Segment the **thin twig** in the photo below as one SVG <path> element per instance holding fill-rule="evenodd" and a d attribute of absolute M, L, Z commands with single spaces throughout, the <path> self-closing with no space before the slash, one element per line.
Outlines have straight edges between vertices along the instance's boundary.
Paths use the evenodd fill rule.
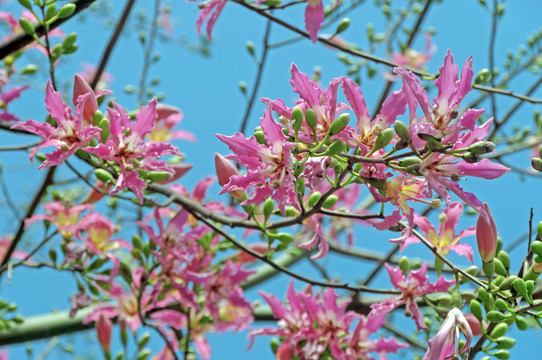
<path fill-rule="evenodd" d="M 332 48 L 337 49 L 353 56 L 362 58 L 390 67 L 399 67 L 401 66 L 393 62 L 368 53 L 342 46 L 324 37 L 319 36 L 318 41 Z M 265 11 L 265 9 L 245 2 L 241 0 L 230 0 L 248 9 L 253 11 L 270 20 L 306 38 L 310 39 L 310 35 L 306 32 L 272 15 Z M 479 90 L 507 96 L 519 99 L 533 103 L 542 103 L 542 99 L 535 98 L 515 93 L 511 90 L 500 89 L 477 84 L 473 84 L 472 88 Z M 435 78 L 435 75 L 424 71 L 405 67 L 406 69 L 414 74 L 423 78 Z"/>
<path fill-rule="evenodd" d="M 16 35 L 10 39 L 0 44 L 0 60 L 17 51 L 22 49 L 26 46 L 34 41 L 33 36 L 21 33 Z M 72 2 L 76 7 L 73 13 L 66 17 L 57 19 L 49 25 L 48 28 L 50 30 L 54 29 L 75 16 L 83 10 L 89 7 L 95 0 L 76 0 Z M 45 25 L 40 25 L 35 28 L 35 33 L 39 38 L 45 34 Z"/>
<path fill-rule="evenodd" d="M 142 69 L 139 85 L 138 98 L 138 105 L 142 107 L 143 101 L 143 97 L 145 93 L 146 87 L 145 89 L 146 79 L 148 74 L 151 61 L 151 54 L 153 50 L 154 46 L 154 42 L 157 34 L 158 22 L 158 18 L 160 14 L 160 0 L 155 0 L 154 12 L 153 14 L 151 26 L 150 36 L 149 42 L 144 54 L 143 68 Z"/>
<path fill-rule="evenodd" d="M 262 53 L 261 58 L 258 65 L 258 69 L 255 82 L 252 91 L 251 95 L 248 102 L 244 117 L 241 124 L 240 128 L 240 132 L 244 134 L 245 132 L 252 108 L 254 102 L 258 91 L 262 76 L 266 60 L 269 47 L 268 41 L 269 41 L 271 27 L 272 21 L 268 20 L 264 36 L 263 45 L 263 49 Z"/>
<path fill-rule="evenodd" d="M 2 173 L 0 170 L 0 187 L 2 188 L 2 192 L 11 211 L 15 218 L 19 221 L 21 221 L 21 216 L 17 207 L 14 203 L 8 190 L 7 185 L 4 180 L 4 178 Z"/>
<path fill-rule="evenodd" d="M 135 2 L 135 0 L 128 0 L 124 8 L 120 18 L 116 25 L 113 33 L 104 51 L 99 64 L 97 68 L 93 79 L 90 85 L 91 85 L 92 89 L 96 89 L 96 87 L 104 71 L 113 49 L 122 31 Z"/>

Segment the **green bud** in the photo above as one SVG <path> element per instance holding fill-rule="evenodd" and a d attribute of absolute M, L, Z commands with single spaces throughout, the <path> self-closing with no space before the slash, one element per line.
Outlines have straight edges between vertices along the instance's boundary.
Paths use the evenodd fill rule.
<path fill-rule="evenodd" d="M 302 195 L 305 193 L 305 178 L 298 178 L 297 182 L 296 180 L 297 192 Z"/>
<path fill-rule="evenodd" d="M 110 124 L 108 119 L 104 118 L 99 122 L 99 123 L 98 127 L 102 129 L 101 134 L 102 141 L 105 143 L 107 140 L 110 134 Z"/>
<path fill-rule="evenodd" d="M 407 275 L 410 271 L 411 267 L 409 259 L 407 257 L 403 256 L 399 261 L 399 267 L 403 273 L 403 274 Z"/>
<path fill-rule="evenodd" d="M 316 113 L 311 109 L 310 108 L 305 111 L 305 121 L 311 130 L 315 133 L 316 133 L 317 119 Z"/>
<path fill-rule="evenodd" d="M 33 9 L 32 8 L 32 6 L 30 0 L 18 0 L 19 4 L 28 9 L 29 10 Z"/>
<path fill-rule="evenodd" d="M 61 7 L 58 12 L 58 17 L 60 18 L 64 18 L 69 16 L 73 14 L 76 9 L 76 5 L 72 3 L 68 3 Z"/>
<path fill-rule="evenodd" d="M 63 41 L 63 48 L 71 48 L 75 43 L 77 38 L 77 34 L 75 33 L 70 33 Z"/>
<path fill-rule="evenodd" d="M 512 338 L 508 337 L 501 337 L 497 339 L 497 347 L 500 349 L 510 349 L 515 346 L 516 342 L 516 340 Z"/>
<path fill-rule="evenodd" d="M 267 141 L 266 141 L 264 133 L 261 131 L 256 131 L 254 134 L 254 136 L 259 144 L 265 145 L 268 146 Z"/>
<path fill-rule="evenodd" d="M 140 349 L 144 347 L 145 347 L 148 342 L 150 338 L 150 333 L 146 332 L 141 337 L 138 342 L 138 348 Z"/>
<path fill-rule="evenodd" d="M 487 313 L 487 319 L 492 322 L 497 323 L 501 322 L 506 318 L 505 315 L 500 312 L 501 311 L 492 310 Z"/>
<path fill-rule="evenodd" d="M 471 300 L 471 301 L 469 304 L 469 308 L 472 314 L 480 321 L 483 319 L 483 313 L 481 305 L 477 300 Z"/>
<path fill-rule="evenodd" d="M 25 33 L 25 34 L 30 35 L 32 35 L 34 32 L 34 28 L 32 24 L 28 19 L 24 18 L 20 18 L 19 21 L 19 25 L 20 23 L 21 27 Z"/>
<path fill-rule="evenodd" d="M 332 136 L 337 134 L 345 129 L 348 124 L 350 120 L 350 115 L 348 114 L 343 114 L 336 118 L 330 126 L 329 130 L 329 134 Z"/>
<path fill-rule="evenodd" d="M 271 198 L 267 198 L 263 206 L 263 214 L 266 222 L 268 220 L 274 209 L 274 202 Z"/>
<path fill-rule="evenodd" d="M 338 197 L 335 195 L 330 195 L 324 202 L 321 208 L 328 209 L 334 206 L 338 201 Z"/>
<path fill-rule="evenodd" d="M 279 242 L 288 244 L 292 242 L 293 242 L 294 238 L 291 234 L 287 233 L 280 233 L 273 236 L 275 237 Z"/>
<path fill-rule="evenodd" d="M 293 127 L 297 132 L 301 127 L 303 122 L 303 116 L 304 118 L 303 111 L 298 107 L 294 107 L 291 114 L 291 119 Z"/>
<path fill-rule="evenodd" d="M 95 175 L 98 180 L 105 184 L 114 184 L 115 180 L 113 176 L 109 171 L 108 171 L 104 169 L 98 168 L 94 170 Z"/>
<path fill-rule="evenodd" d="M 522 317 L 517 317 L 516 320 L 516 325 L 519 330 L 523 331 L 527 329 L 528 328 L 528 324 L 526 320 Z"/>
<path fill-rule="evenodd" d="M 378 136 L 372 149 L 370 153 L 374 153 L 374 152 L 383 148 L 389 144 L 393 138 L 394 134 L 395 134 L 393 130 L 389 128 L 384 130 L 383 130 Z"/>
<path fill-rule="evenodd" d="M 274 7 L 279 5 L 281 4 L 281 0 L 267 0 L 263 2 L 263 5 L 270 7 Z"/>
<path fill-rule="evenodd" d="M 157 182 L 166 181 L 172 178 L 173 174 L 169 172 L 165 171 L 150 171 L 146 174 L 145 178 L 153 182 Z"/>
<path fill-rule="evenodd" d="M 506 270 L 504 266 L 501 261 L 497 258 L 495 258 L 494 261 L 494 265 L 495 273 L 499 275 L 506 276 L 507 276 Z"/>
<path fill-rule="evenodd" d="M 492 276 L 494 272 L 495 268 L 495 263 L 493 260 L 486 263 L 482 263 L 482 268 L 484 273 L 489 280 Z"/>
<path fill-rule="evenodd" d="M 280 345 L 280 344 L 277 338 L 272 338 L 271 341 L 271 348 L 274 354 L 276 354 L 277 351 Z"/>
<path fill-rule="evenodd" d="M 535 289 L 535 284 L 533 280 L 526 280 L 525 283 L 527 291 L 527 292 L 529 295 L 533 294 L 533 293 Z"/>
<path fill-rule="evenodd" d="M 416 157 L 409 157 L 402 159 L 399 163 L 399 165 L 402 167 L 409 167 L 413 165 L 421 165 L 422 161 L 420 158 Z"/>
<path fill-rule="evenodd" d="M 243 94 L 246 94 L 247 90 L 247 86 L 246 82 L 242 81 L 240 81 L 238 85 L 240 90 Z"/>
<path fill-rule="evenodd" d="M 320 199 L 322 194 L 318 191 L 316 191 L 312 193 L 309 198 L 308 203 L 309 208 L 315 207 L 314 206 Z"/>
<path fill-rule="evenodd" d="M 143 244 L 142 245 L 142 240 L 140 236 L 136 234 L 137 235 L 133 235 L 132 240 L 133 247 L 137 249 L 141 249 Z"/>
<path fill-rule="evenodd" d="M 386 181 L 378 178 L 365 178 L 365 179 L 367 182 L 368 183 L 374 187 L 379 190 L 385 191 L 387 187 L 387 185 Z"/>
<path fill-rule="evenodd" d="M 498 350 L 494 355 L 497 359 L 502 360 L 506 360 L 510 358 L 510 353 L 508 351 L 504 350 Z"/>
<path fill-rule="evenodd" d="M 335 141 L 337 142 L 333 142 L 327 149 L 324 154 L 327 155 L 336 155 L 344 152 L 347 147 L 347 144 L 342 141 Z"/>
<path fill-rule="evenodd" d="M 24 317 L 23 319 L 22 315 L 16 315 L 12 320 L 13 322 L 17 324 L 21 324 L 24 323 Z"/>
<path fill-rule="evenodd" d="M 336 34 L 339 34 L 347 30 L 350 25 L 350 21 L 351 22 L 349 18 L 345 18 L 341 20 L 337 27 Z"/>
<path fill-rule="evenodd" d="M 510 264 L 511 266 L 510 259 L 510 258 L 507 252 L 503 251 L 500 251 L 498 255 L 498 258 L 503 265 L 507 270 L 510 269 Z"/>
<path fill-rule="evenodd" d="M 56 249 L 50 248 L 52 249 L 49 249 L 48 255 L 52 262 L 55 263 L 56 263 L 57 258 L 57 254 L 55 250 Z"/>
<path fill-rule="evenodd" d="M 496 308 L 500 310 L 505 311 L 509 310 L 508 305 L 503 299 L 499 298 L 495 300 L 495 304 Z"/>
<path fill-rule="evenodd" d="M 542 159 L 540 158 L 532 158 L 531 160 L 531 164 L 534 169 L 540 172 L 542 172 Z"/>
<path fill-rule="evenodd" d="M 491 294 L 488 293 L 486 289 L 482 288 L 479 288 L 478 291 L 478 296 L 486 307 L 486 309 L 493 309 L 494 305 L 494 302 L 492 297 Z"/>
<path fill-rule="evenodd" d="M 533 252 L 533 253 L 539 256 L 542 256 L 542 241 L 535 241 L 531 244 L 531 248 Z"/>
<path fill-rule="evenodd" d="M 116 355 L 115 358 L 115 360 L 122 360 L 123 358 L 123 352 L 119 350 Z"/>
<path fill-rule="evenodd" d="M 38 70 L 38 66 L 34 64 L 30 64 L 26 66 L 21 70 L 21 74 L 28 75 L 33 74 Z"/>
<path fill-rule="evenodd" d="M 479 141 L 469 146 L 468 150 L 472 153 L 478 155 L 482 154 L 486 154 L 492 152 L 495 148 L 496 145 L 492 142 L 488 141 Z"/>
<path fill-rule="evenodd" d="M 56 14 L 57 8 L 56 10 L 56 5 L 53 3 L 47 7 L 45 18 L 47 20 L 49 20 L 55 16 Z"/>
<path fill-rule="evenodd" d="M 482 68 L 476 76 L 475 80 L 475 84 L 486 84 L 491 78 L 491 73 L 489 69 L 485 68 Z"/>
<path fill-rule="evenodd" d="M 411 137 L 410 132 L 408 128 L 403 122 L 399 121 L 395 121 L 394 126 L 394 128 L 395 132 L 400 139 L 407 143 L 411 143 Z"/>
<path fill-rule="evenodd" d="M 527 295 L 527 290 L 526 285 L 524 280 L 520 278 L 517 278 L 512 284 L 513 287 L 520 295 L 525 296 Z"/>
<path fill-rule="evenodd" d="M 511 275 L 505 279 L 504 280 L 499 286 L 499 290 L 506 290 L 510 289 L 510 287 L 515 280 L 519 278 L 515 275 Z"/>
<path fill-rule="evenodd" d="M 249 53 L 254 56 L 255 55 L 254 44 L 252 41 L 247 41 L 246 44 L 246 48 Z"/>

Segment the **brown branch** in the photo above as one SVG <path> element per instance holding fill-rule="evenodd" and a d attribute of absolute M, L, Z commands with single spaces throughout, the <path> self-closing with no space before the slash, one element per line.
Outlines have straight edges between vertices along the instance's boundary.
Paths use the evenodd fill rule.
<path fill-rule="evenodd" d="M 34 38 L 30 35 L 22 33 L 15 36 L 1 44 L 0 45 L 0 60 L 17 51 L 20 50 L 30 43 L 34 42 Z M 97 0 L 76 0 L 72 3 L 76 5 L 75 11 L 70 15 L 64 18 L 59 19 L 55 21 L 48 26 L 49 31 L 56 28 L 68 20 L 72 18 L 95 2 Z M 35 33 L 39 38 L 45 34 L 46 30 L 45 26 L 40 25 L 35 28 Z"/>

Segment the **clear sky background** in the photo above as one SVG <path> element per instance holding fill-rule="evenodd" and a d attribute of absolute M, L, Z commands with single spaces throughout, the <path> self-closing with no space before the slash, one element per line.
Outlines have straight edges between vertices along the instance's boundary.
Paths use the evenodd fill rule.
<path fill-rule="evenodd" d="M 174 0 L 165 3 L 171 5 L 174 36 L 167 41 L 157 41 L 155 50 L 161 54 L 161 60 L 151 69 L 149 78 L 160 77 L 161 83 L 157 88 L 166 95 L 164 102 L 181 108 L 184 114 L 181 128 L 195 134 L 198 143 L 178 142 L 179 147 L 194 168 L 181 182 L 191 189 L 199 179 L 214 172 L 214 152 L 228 153 L 228 149 L 215 137 L 215 133 L 230 135 L 238 130 L 247 104 L 238 87 L 239 81 L 246 81 L 249 94 L 258 68 L 245 50 L 245 41 L 252 41 L 259 56 L 266 20 L 234 3 L 227 4 L 214 29 L 214 41 L 210 48 L 211 56 L 205 57 L 180 44 L 199 45 L 201 41 L 195 31 L 195 22 L 198 12 L 197 3 Z M 473 56 L 475 73 L 488 66 L 488 51 L 490 16 L 476 1 L 450 0 L 433 5 L 421 28 L 437 30 L 432 40 L 439 49 L 426 67 L 433 73 L 437 72 L 449 47 L 452 51 L 456 62 L 460 67 L 468 57 Z M 534 207 L 536 222 L 542 219 L 540 179 L 522 178 L 515 174 L 508 174 L 504 178 L 493 181 L 470 179 L 461 183 L 465 190 L 473 192 L 491 208 L 506 246 L 528 230 L 529 208 Z M 325 86 L 333 78 L 344 74 L 347 69 L 337 61 L 337 51 L 303 40 L 294 44 L 274 49 L 269 53 L 258 97 L 281 98 L 290 106 L 294 97 L 289 81 L 289 68 L 293 61 L 302 72 L 311 73 L 317 65 L 322 71 L 322 82 Z M 21 314 L 28 316 L 69 308 L 68 296 L 76 292 L 76 287 L 70 276 L 46 270 L 16 270 L 9 287 L 4 280 L 0 289 L 0 297 L 18 303 Z M 57 70 L 58 77 L 68 90 L 74 73 L 80 71 L 82 61 L 97 64 L 111 31 L 110 21 L 120 14 L 122 1 L 110 2 L 111 9 L 105 14 L 98 11 L 88 11 L 83 17 L 85 21 L 72 21 L 62 27 L 66 33 L 77 31 L 79 50 L 75 56 L 67 57 Z M 130 20 L 130 24 L 114 51 L 107 71 L 114 75 L 112 88 L 119 103 L 132 110 L 136 105 L 136 96 L 123 93 L 125 85 L 138 85 L 144 53 L 138 41 L 138 12 L 150 8 L 151 2 L 139 0 Z M 505 16 L 498 29 L 495 56 L 497 66 L 501 67 L 507 50 L 515 51 L 533 31 L 540 29 L 542 5 L 538 0 L 507 2 Z M 37 165 L 29 165 L 27 154 L 10 153 L 9 157 L 1 154 L 5 175 L 16 202 L 21 203 L 29 199 L 38 181 Z M 245 352 L 248 341 L 245 333 L 209 336 L 213 349 L 213 359 L 272 359 L 268 338 L 257 340 L 253 350 Z M 373 22 L 376 32 L 385 31 L 385 20 L 369 0 L 349 16 L 353 22 L 343 37 L 364 49 L 367 45 L 366 25 Z M 329 273 L 350 282 L 362 276 L 373 268 L 351 259 L 330 255 L 320 263 L 329 265 Z M 21 118 L 43 119 L 45 111 L 41 93 L 31 90 L 11 105 Z M 390 234 L 380 234 L 370 229 L 362 228 L 356 232 L 356 246 L 381 250 L 391 248 L 385 240 Z M 529 331 L 518 335 L 518 343 L 512 351 L 512 359 L 538 351 L 541 341 L 540 332 Z M 380 75 L 373 80 L 363 82 L 362 89 L 371 109 L 377 101 L 384 83 Z M 265 291 L 283 295 L 289 280 L 283 275 L 262 285 Z M 282 16 L 303 29 L 303 5 L 285 13 L 276 11 L 276 16 Z M 7 208 L 3 205 L 4 223 L 0 222 L 0 233 L 12 233 L 17 226 Z M 538 78 L 530 74 L 519 78 L 510 85 L 521 94 Z M 77 353 L 87 353 L 88 342 L 94 341 L 94 331 L 75 338 Z M 271 31 L 271 44 L 296 36 L 274 24 Z M 529 105 L 516 114 L 516 122 L 525 125 L 532 123 L 533 106 Z M 433 261 L 431 254 L 421 244 L 408 248 L 406 254 Z M 264 106 L 256 101 L 249 123 L 250 129 L 258 125 Z M 296 271 L 318 279 L 321 275 L 306 262 L 294 266 Z M 524 152 L 510 158 L 516 166 L 527 168 L 530 161 L 529 152 Z M 503 116 L 514 101 L 498 95 L 499 116 Z M 14 359 L 25 359 L 25 344 L 9 348 Z M 527 245 L 511 253 L 516 270 Z M 45 59 L 35 51 L 31 58 L 45 70 Z M 6 136 L 2 144 L 22 143 L 21 137 Z M 475 217 L 467 217 L 460 223 L 461 229 L 475 224 Z M 72 354 L 55 351 L 49 358 L 72 358 Z M 36 86 L 43 87 L 46 74 L 38 74 L 34 79 Z M 415 328 L 413 322 L 409 320 L 400 323 L 407 333 Z M 426 42 L 420 35 L 412 48 L 422 50 Z M 46 342 L 34 343 L 34 356 L 45 346 Z M 376 280 L 383 287 L 390 286 L 384 274 Z M 467 104 L 480 94 L 474 90 L 462 104 Z M 1 10 L 20 8 L 10 3 L 0 4 Z M 219 188 L 215 185 L 207 195 L 216 199 Z M 154 349 L 161 349 L 161 342 L 157 339 L 152 341 Z M 252 289 L 247 295 L 253 300 L 260 298 Z M 90 350 L 99 356 L 99 349 L 95 346 Z M 451 256 L 452 260 L 465 264 L 463 260 Z M 533 96 L 542 98 L 542 92 L 538 91 Z M 475 247 L 475 242 L 472 238 L 466 241 Z M 66 169 L 61 175 L 72 176 Z M 406 1 L 399 1 L 400 6 L 406 6 Z M 377 66 L 379 74 L 385 68 Z M 296 282 L 298 289 L 305 285 Z M 332 32 L 333 27 L 323 32 Z"/>

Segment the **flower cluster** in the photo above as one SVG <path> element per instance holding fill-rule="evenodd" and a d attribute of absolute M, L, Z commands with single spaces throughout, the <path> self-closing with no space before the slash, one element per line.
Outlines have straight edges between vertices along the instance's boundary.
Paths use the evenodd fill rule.
<path fill-rule="evenodd" d="M 288 302 L 288 306 L 283 305 L 274 295 L 260 292 L 271 308 L 274 316 L 278 321 L 278 328 L 268 327 L 253 330 L 250 334 L 251 337 L 266 335 L 279 336 L 280 344 L 275 353 L 277 359 L 285 360 L 294 358 L 309 359 L 318 359 L 325 355 L 339 360 L 354 359 L 372 359 L 370 353 L 376 353 L 383 357 L 386 353 L 393 353 L 409 345 L 387 338 L 381 338 L 374 340 L 370 338 L 385 322 L 385 315 L 377 314 L 371 314 L 366 317 L 346 309 L 348 301 L 339 304 L 339 297 L 332 288 L 328 289 L 321 293 L 314 293 L 310 286 L 303 291 L 296 292 L 292 281 L 288 288 L 286 298 Z"/>

